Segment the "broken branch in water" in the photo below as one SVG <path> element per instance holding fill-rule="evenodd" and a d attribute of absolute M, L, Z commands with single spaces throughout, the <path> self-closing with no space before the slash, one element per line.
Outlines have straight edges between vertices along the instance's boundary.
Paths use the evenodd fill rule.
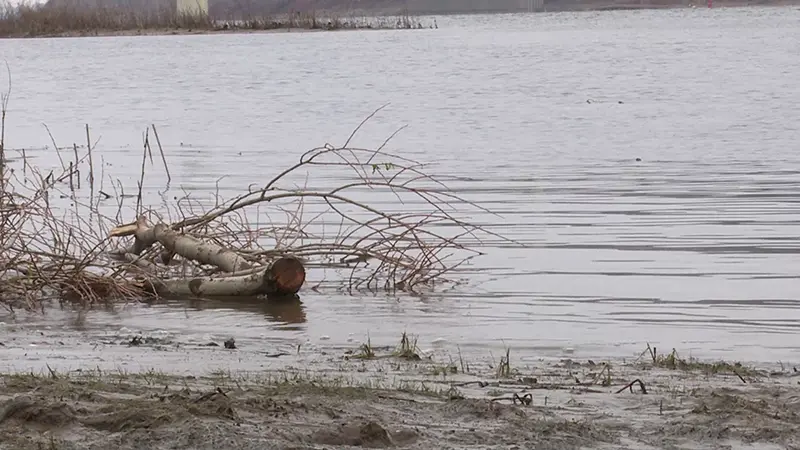
<path fill-rule="evenodd" d="M 276 260 L 267 267 L 248 275 L 234 275 L 218 277 L 212 277 L 156 280 L 154 286 L 158 294 L 166 297 L 170 296 L 189 297 L 234 297 L 238 296 L 249 297 L 261 295 L 277 295 L 282 296 L 296 294 L 300 289 L 305 280 L 305 270 L 301 262 L 295 258 L 285 257 Z"/>
<path fill-rule="evenodd" d="M 339 272 L 338 286 L 346 290 L 418 290 L 447 280 L 443 278 L 480 253 L 475 247 L 480 244 L 479 234 L 498 236 L 462 219 L 460 207 L 488 211 L 454 193 L 440 180 L 425 172 L 421 163 L 384 151 L 389 139 L 376 149 L 349 147 L 350 137 L 345 147 L 323 146 L 303 153 L 298 162 L 281 171 L 258 189 L 252 189 L 226 202 L 216 193 L 211 202 L 186 195 L 156 212 L 142 206 L 148 195 L 144 185 L 146 164 L 137 180 L 136 205 L 124 206 L 125 195 L 118 197 L 119 204 L 107 212 L 93 199 L 80 196 L 81 186 L 69 195 L 61 193 L 67 174 L 42 176 L 34 167 L 23 181 L 13 170 L 5 171 L 0 196 L 0 280 L 0 303 L 36 306 L 41 298 L 56 296 L 89 303 L 100 300 L 174 296 L 211 297 L 295 294 L 303 287 L 308 267 Z M 117 222 L 106 214 L 119 218 L 126 214 L 136 215 L 137 221 L 109 228 L 104 224 Z M 338 179 L 343 182 L 311 189 L 301 182 L 309 179 L 317 183 Z M 165 167 L 168 150 L 158 138 Z M 58 197 L 72 201 L 71 208 L 58 205 Z M 398 203 L 386 208 L 386 198 L 396 198 Z M 87 145 L 87 150 L 97 155 L 97 145 Z M 177 212 L 178 220 L 164 219 L 161 214 L 172 216 Z M 76 158 L 79 164 L 91 156 Z M 95 178 L 89 165 L 89 180 Z"/>
<path fill-rule="evenodd" d="M 297 293 L 306 279 L 305 269 L 300 261 L 293 257 L 280 257 L 266 266 L 253 268 L 243 257 L 233 251 L 214 243 L 206 242 L 192 236 L 180 234 L 161 223 L 149 228 L 143 215 L 136 222 L 111 229 L 110 236 L 115 237 L 134 235 L 136 239 L 132 247 L 124 251 L 116 251 L 115 256 L 124 256 L 125 260 L 143 269 L 150 275 L 158 275 L 159 271 L 156 263 L 137 257 L 143 250 L 158 242 L 165 248 L 169 257 L 160 259 L 163 264 L 169 264 L 172 256 L 177 254 L 186 259 L 200 263 L 215 266 L 227 274 L 223 276 L 211 277 L 196 277 L 173 279 L 150 279 L 148 285 L 152 287 L 155 293 L 162 296 L 205 297 L 224 296 L 289 295 Z"/>

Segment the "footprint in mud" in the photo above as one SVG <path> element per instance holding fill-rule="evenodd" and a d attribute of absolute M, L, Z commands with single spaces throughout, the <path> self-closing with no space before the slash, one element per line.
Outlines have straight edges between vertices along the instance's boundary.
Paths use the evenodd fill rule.
<path fill-rule="evenodd" d="M 370 448 L 381 448 L 392 447 L 396 445 L 406 445 L 414 442 L 418 438 L 417 433 L 411 430 L 403 430 L 392 434 L 376 422 L 372 421 L 360 424 L 341 424 L 337 430 L 325 430 L 316 432 L 312 435 L 311 439 L 315 444 L 339 446 L 358 446 Z"/>

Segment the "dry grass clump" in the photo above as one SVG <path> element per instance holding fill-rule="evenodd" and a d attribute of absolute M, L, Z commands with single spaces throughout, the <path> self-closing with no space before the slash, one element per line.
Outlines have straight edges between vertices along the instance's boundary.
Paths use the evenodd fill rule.
<path fill-rule="evenodd" d="M 72 221 L 60 216 L 50 205 L 50 198 L 58 183 L 70 176 L 66 173 L 59 177 L 51 174 L 44 176 L 32 169 L 29 177 L 31 187 L 26 187 L 14 171 L 7 172 L 0 188 L 0 302 L 8 306 L 23 305 L 29 308 L 40 307 L 39 299 L 60 294 L 64 300 L 78 300 L 90 303 L 100 299 L 112 299 L 140 295 L 139 290 L 115 279 L 99 275 L 98 271 L 107 267 L 103 262 L 102 255 L 106 242 L 99 227 L 88 227 L 84 221 Z"/>
<path fill-rule="evenodd" d="M 89 301 L 99 297 L 110 298 L 127 293 L 126 287 L 110 279 L 97 276 L 91 272 L 91 267 L 99 256 L 98 248 L 103 239 L 96 234 L 90 233 L 84 223 L 67 223 L 50 206 L 52 188 L 57 184 L 69 179 L 71 184 L 75 170 L 72 162 L 68 172 L 43 174 L 25 164 L 23 168 L 25 181 L 21 182 L 16 170 L 9 167 L 10 159 L 5 144 L 6 131 L 5 122 L 8 102 L 11 91 L 9 70 L 9 90 L 2 94 L 2 112 L 0 118 L 0 303 L 10 307 L 21 304 L 31 308 L 38 306 L 38 300 L 43 293 L 63 292 L 66 298 L 80 297 Z"/>
<path fill-rule="evenodd" d="M 732 374 L 737 376 L 744 381 L 743 377 L 748 376 L 757 376 L 761 375 L 759 372 L 738 362 L 716 361 L 701 361 L 692 357 L 686 358 L 680 357 L 676 349 L 673 349 L 669 354 L 659 353 L 656 347 L 652 346 L 648 343 L 646 348 L 640 356 L 648 355 L 652 361 L 652 365 L 659 368 L 672 370 L 691 371 L 696 371 L 705 373 L 709 375 L 724 374 Z"/>
<path fill-rule="evenodd" d="M 106 230 L 94 215 L 82 212 L 76 203 L 74 210 L 67 212 L 54 207 L 50 203 L 66 196 L 59 192 L 59 185 L 69 185 L 74 191 L 76 182 L 80 176 L 76 167 L 85 157 L 69 164 L 68 168 L 58 173 L 51 171 L 45 175 L 35 167 L 31 167 L 23 157 L 22 173 L 10 166 L 14 162 L 5 146 L 5 117 L 7 96 L 3 96 L 2 125 L 3 132 L 0 141 L 0 304 L 8 307 L 23 306 L 30 309 L 41 307 L 41 298 L 58 296 L 63 300 L 90 303 L 100 300 L 122 299 L 141 295 L 141 291 L 123 280 L 100 275 L 108 267 L 103 253 L 107 245 Z"/>
<path fill-rule="evenodd" d="M 411 360 L 420 360 L 418 343 L 418 338 L 416 337 L 410 338 L 406 332 L 402 332 L 401 339 L 399 345 L 395 351 L 395 356 L 401 358 Z"/>
<path fill-rule="evenodd" d="M 280 15 L 231 14 L 220 16 L 190 12 L 179 12 L 172 3 L 144 8 L 137 8 L 117 6 L 75 6 L 68 4 L 35 4 L 24 3 L 13 5 L 7 2 L 0 5 L 0 37 L 34 37 L 111 34 L 125 32 L 161 31 L 165 33 L 174 33 L 179 31 L 202 32 L 222 32 L 291 29 L 324 30 L 387 29 L 414 29 L 423 28 L 421 22 L 407 15 L 396 17 L 370 18 L 347 18 L 336 16 L 319 16 L 314 12 L 302 12 Z"/>

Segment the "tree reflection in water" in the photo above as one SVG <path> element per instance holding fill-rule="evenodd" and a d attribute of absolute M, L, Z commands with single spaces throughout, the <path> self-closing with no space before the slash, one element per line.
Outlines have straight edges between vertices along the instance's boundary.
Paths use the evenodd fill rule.
<path fill-rule="evenodd" d="M 188 300 L 187 306 L 200 310 L 231 309 L 238 311 L 264 314 L 270 321 L 288 324 L 304 324 L 306 320 L 305 308 L 298 295 L 277 298 L 249 297 L 219 297 Z M 288 329 L 300 329 L 300 327 L 288 327 Z"/>

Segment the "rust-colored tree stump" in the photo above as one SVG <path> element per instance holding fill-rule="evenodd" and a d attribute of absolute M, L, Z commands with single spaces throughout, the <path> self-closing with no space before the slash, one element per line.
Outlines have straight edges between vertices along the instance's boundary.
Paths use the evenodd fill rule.
<path fill-rule="evenodd" d="M 282 257 L 272 263 L 266 271 L 264 279 L 268 287 L 266 291 L 272 294 L 285 295 L 289 295 L 296 294 L 305 282 L 306 274 L 304 266 L 300 260 L 294 257 Z"/>

